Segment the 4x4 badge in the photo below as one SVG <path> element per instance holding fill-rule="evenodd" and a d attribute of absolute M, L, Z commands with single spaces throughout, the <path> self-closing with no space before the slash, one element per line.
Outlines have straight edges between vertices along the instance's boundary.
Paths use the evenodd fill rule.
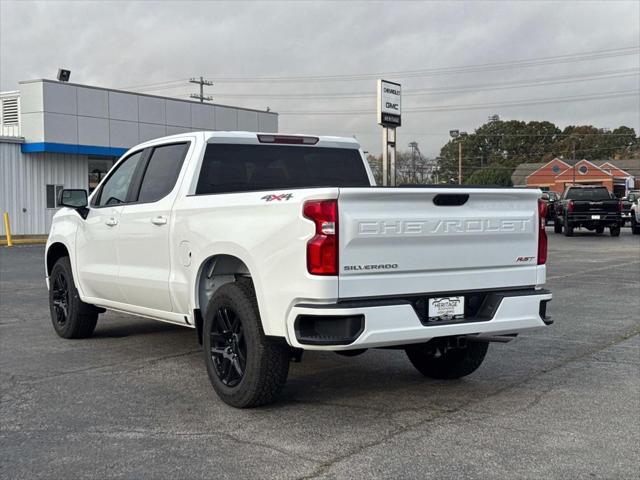
<path fill-rule="evenodd" d="M 267 202 L 276 201 L 280 201 L 284 200 L 286 201 L 292 198 L 294 196 L 290 193 L 285 193 L 283 194 L 272 194 L 263 196 L 261 199 L 267 201 Z"/>

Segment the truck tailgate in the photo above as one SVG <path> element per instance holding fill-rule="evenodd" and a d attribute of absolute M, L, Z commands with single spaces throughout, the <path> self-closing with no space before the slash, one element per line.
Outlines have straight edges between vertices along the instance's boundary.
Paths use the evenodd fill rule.
<path fill-rule="evenodd" d="M 618 212 L 619 208 L 619 201 L 615 200 L 605 200 L 601 201 L 574 201 L 573 213 L 603 214 L 610 213 L 614 214 Z"/>
<path fill-rule="evenodd" d="M 339 298 L 355 298 L 442 292 L 451 292 L 535 285 L 544 281 L 539 274 L 545 267 L 537 267 L 538 217 L 537 199 L 540 195 L 539 190 L 484 188 L 394 188 L 344 188 L 339 191 L 338 205 L 339 215 Z"/>

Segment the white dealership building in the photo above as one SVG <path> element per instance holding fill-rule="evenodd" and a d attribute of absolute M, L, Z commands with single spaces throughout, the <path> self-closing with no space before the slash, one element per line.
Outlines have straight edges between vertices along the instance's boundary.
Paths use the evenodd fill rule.
<path fill-rule="evenodd" d="M 9 212 L 12 235 L 40 235 L 48 233 L 56 207 L 56 192 L 63 188 L 93 189 L 119 156 L 129 148 L 141 142 L 171 134 L 203 130 L 232 130 L 278 132 L 278 115 L 274 112 L 227 106 L 49 80 L 39 80 L 19 82 L 19 90 L 0 93 L 0 213 Z M 2 224 L 2 236 L 6 234 Z"/>

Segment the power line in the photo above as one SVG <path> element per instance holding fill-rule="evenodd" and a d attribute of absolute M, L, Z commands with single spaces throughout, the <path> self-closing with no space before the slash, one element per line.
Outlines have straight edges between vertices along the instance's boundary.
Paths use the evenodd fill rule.
<path fill-rule="evenodd" d="M 163 89 L 165 86 L 173 84 L 180 84 L 178 86 L 183 86 L 184 83 L 189 81 L 188 77 L 183 79 L 171 80 L 167 81 L 157 82 L 145 84 L 132 85 L 128 86 L 117 87 L 118 89 L 127 90 L 146 90 Z M 170 86 L 165 88 L 171 88 Z M 153 88 L 158 87 L 160 88 Z"/>
<path fill-rule="evenodd" d="M 584 75 L 575 75 L 540 78 L 527 81 L 508 82 L 468 85 L 463 85 L 455 87 L 448 87 L 416 89 L 406 89 L 402 91 L 402 96 L 419 96 L 476 91 L 496 90 L 533 87 L 538 86 L 603 80 L 636 76 L 640 76 L 638 69 L 624 69 Z M 292 100 L 327 99 L 364 98 L 372 98 L 376 96 L 375 92 L 358 91 L 360 92 L 330 93 L 270 93 L 258 94 L 236 93 L 218 93 L 216 97 L 239 98 L 255 98 Z"/>
<path fill-rule="evenodd" d="M 419 107 L 403 110 L 403 114 L 412 113 L 439 112 L 473 110 L 489 108 L 501 108 L 559 103 L 568 103 L 578 101 L 599 100 L 604 99 L 623 98 L 640 95 L 640 90 L 630 90 L 626 91 L 608 92 L 600 94 L 581 95 L 573 96 L 547 98 L 490 103 L 459 105 L 445 105 L 430 107 Z M 376 110 L 356 110 L 330 111 L 325 110 L 321 111 L 278 111 L 279 115 L 357 115 L 374 114 Z"/>
<path fill-rule="evenodd" d="M 270 82 L 274 81 L 287 82 L 353 80 L 376 78 L 380 76 L 399 77 L 431 76 L 482 71 L 500 70 L 512 68 L 563 63 L 571 63 L 583 61 L 632 55 L 640 53 L 640 45 L 600 50 L 544 57 L 488 63 L 415 70 L 354 74 L 332 75 L 307 75 L 291 76 L 273 75 L 243 76 L 243 74 L 227 74 L 219 73 L 206 75 L 215 78 L 217 82 Z M 125 89 L 142 89 L 148 87 L 157 87 L 163 85 L 168 85 L 187 81 L 187 79 L 178 79 L 121 87 Z"/>
<path fill-rule="evenodd" d="M 400 77 L 404 78 L 423 77 L 468 73 L 473 73 L 483 71 L 492 71 L 536 66 L 578 62 L 638 54 L 640 50 L 638 46 L 620 48 L 574 54 L 570 54 L 521 60 L 517 60 L 462 66 L 403 71 L 354 74 L 331 75 L 285 76 L 278 75 L 249 77 L 237 76 L 231 77 L 226 74 L 209 74 L 209 76 L 215 77 L 217 82 L 221 83 L 225 82 L 246 83 L 277 82 L 291 83 L 302 82 L 335 81 L 346 81 L 372 79 L 381 77 L 396 78 Z"/>

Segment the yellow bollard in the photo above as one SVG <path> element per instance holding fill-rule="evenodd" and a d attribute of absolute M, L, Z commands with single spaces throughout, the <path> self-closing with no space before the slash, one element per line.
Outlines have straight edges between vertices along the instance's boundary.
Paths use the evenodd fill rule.
<path fill-rule="evenodd" d="M 9 215 L 8 212 L 4 212 L 4 222 L 6 234 L 7 243 L 7 247 L 9 247 L 13 246 L 11 235 L 9 219 Z"/>

